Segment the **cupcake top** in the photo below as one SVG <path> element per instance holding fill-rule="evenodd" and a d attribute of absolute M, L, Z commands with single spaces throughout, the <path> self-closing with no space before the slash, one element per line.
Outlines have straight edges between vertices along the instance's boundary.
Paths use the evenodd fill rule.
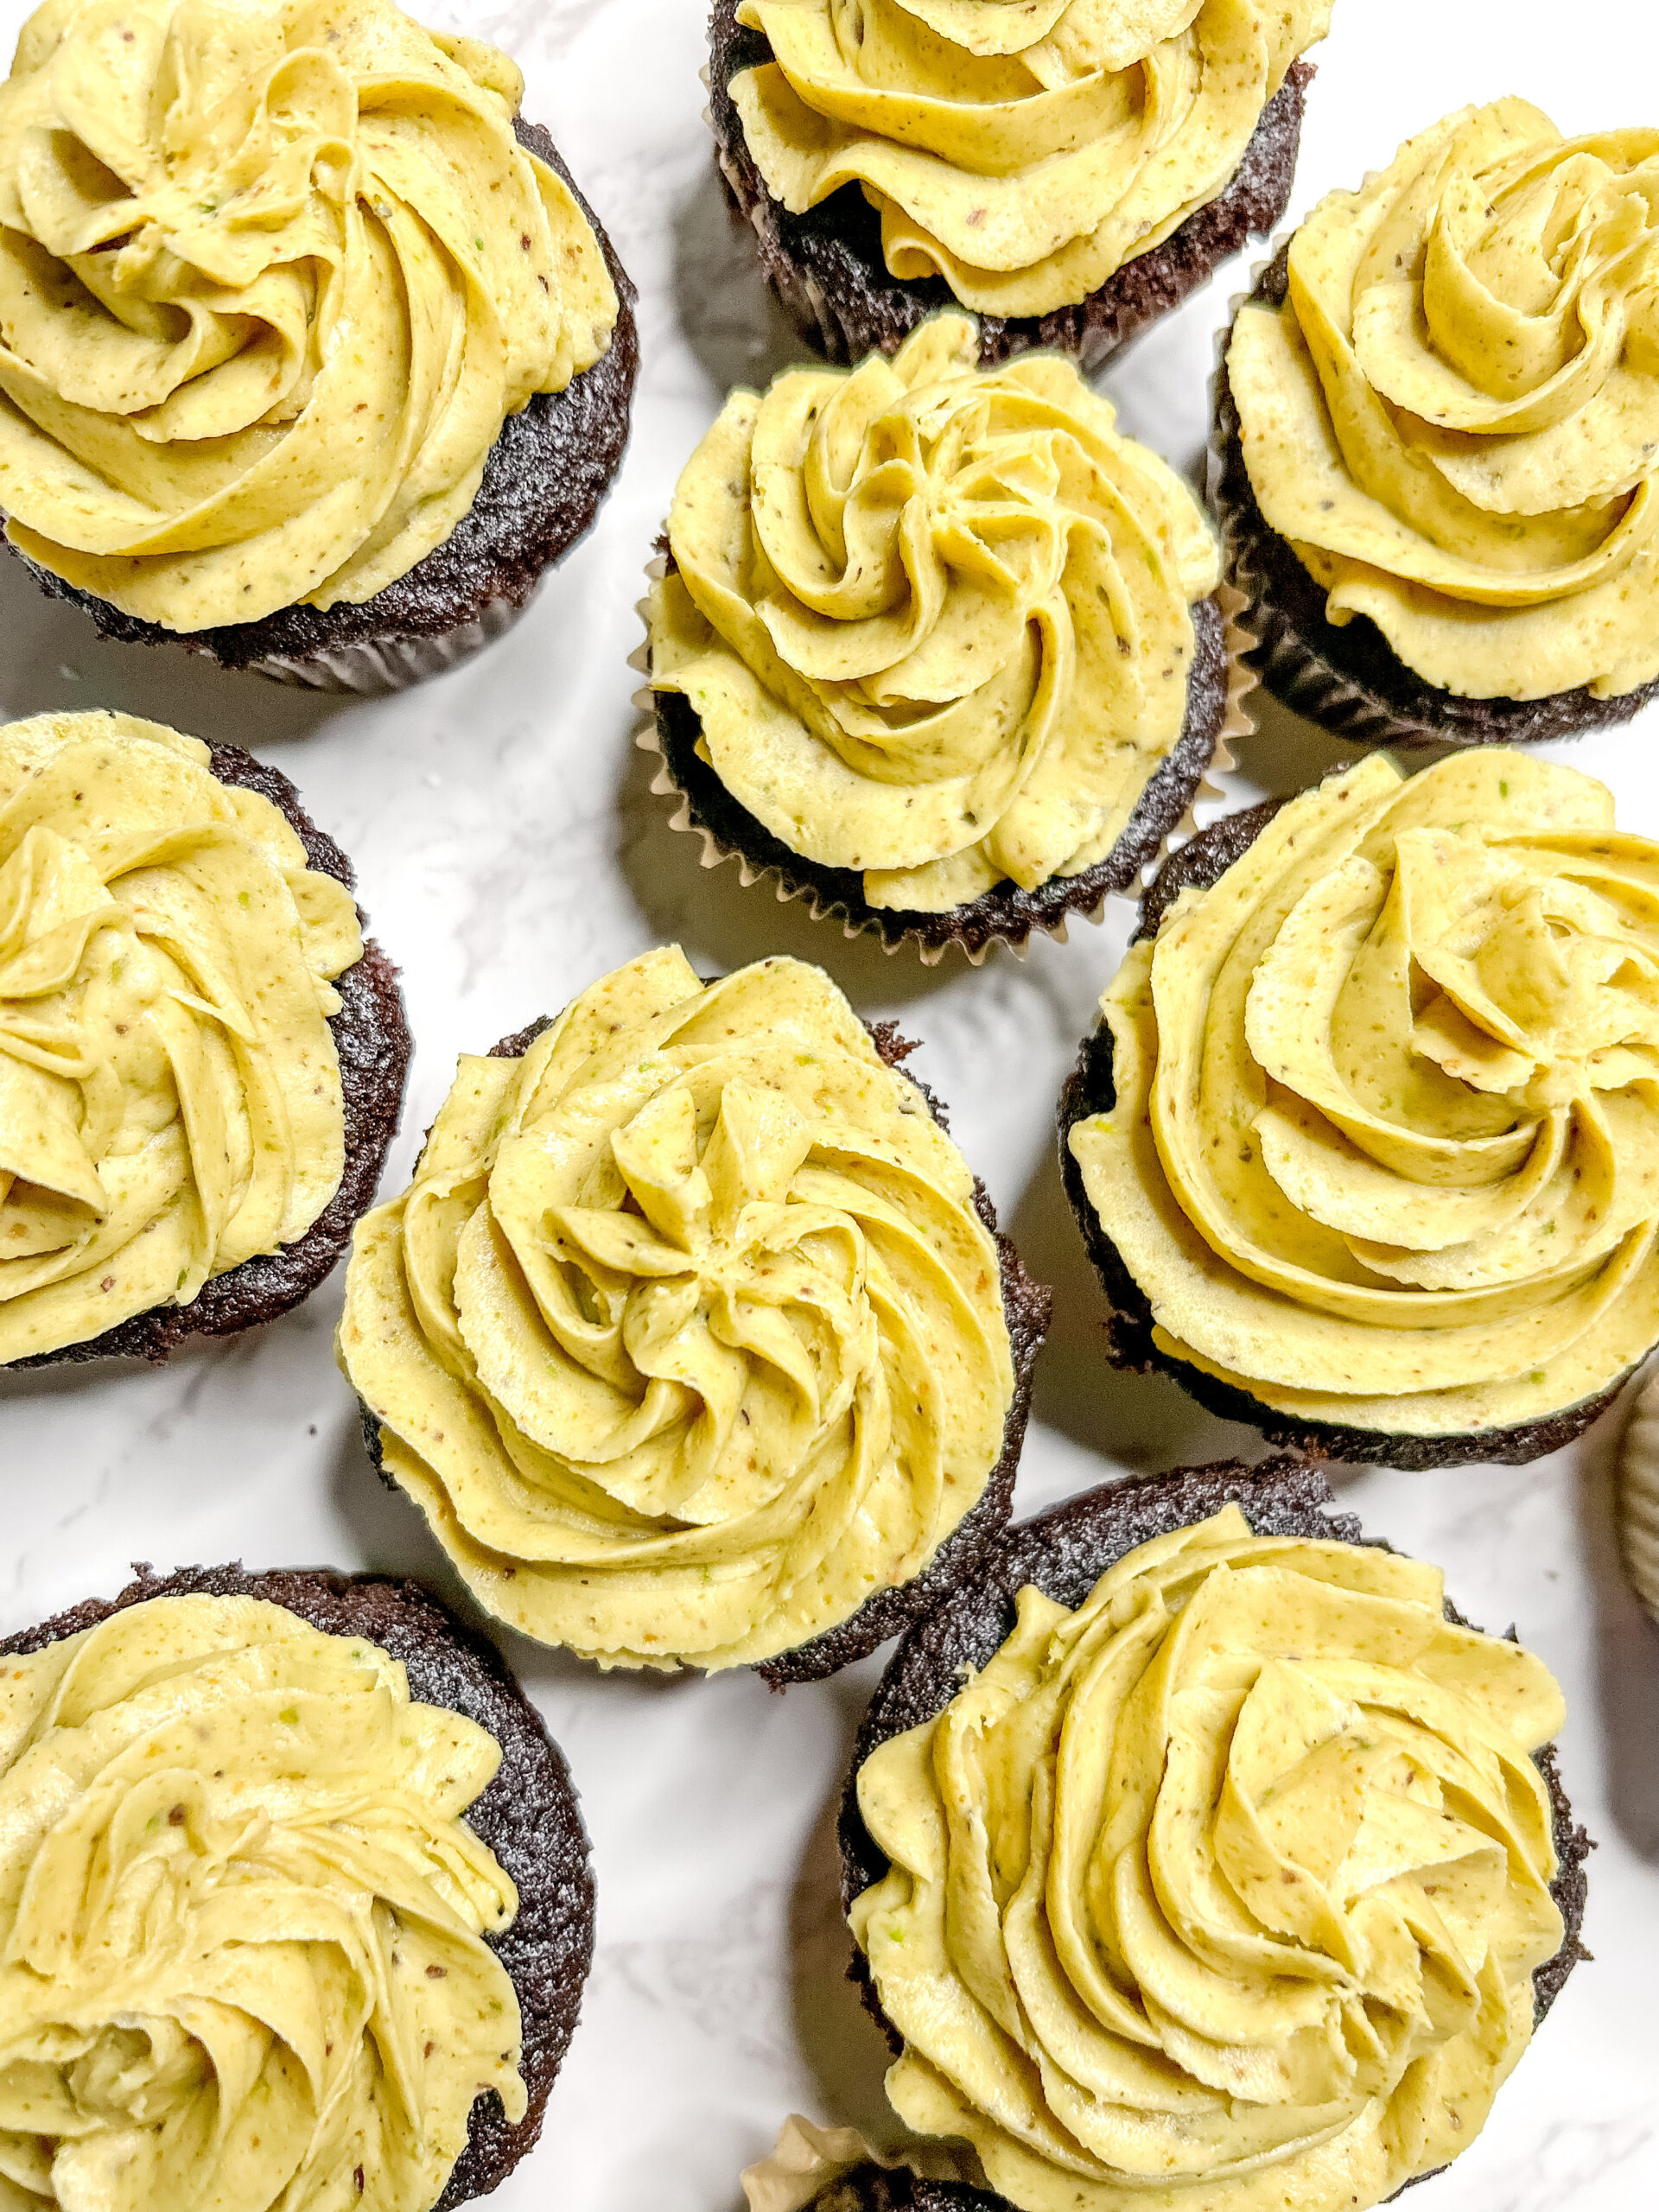
<path fill-rule="evenodd" d="M 872 907 L 942 912 L 1008 879 L 1027 889 L 1086 870 L 1108 855 L 1183 728 L 1195 640 L 1190 607 L 1216 588 L 1219 555 L 1194 494 L 1164 461 L 1115 429 L 1115 412 L 1064 359 L 1035 355 L 982 372 L 973 321 L 947 314 L 921 326 L 891 362 L 874 355 L 851 373 L 814 368 L 786 372 L 763 395 L 735 391 L 682 474 L 669 523 L 671 570 L 652 590 L 650 614 L 652 684 L 688 696 L 701 720 L 700 750 L 734 798 L 789 849 L 827 867 L 861 870 Z"/>
<path fill-rule="evenodd" d="M 6 2174 L 51 2203 L 286 2205 L 304 2212 L 355 2201 L 378 2212 L 428 2212 L 466 2142 L 474 2098 L 493 2089 L 512 2120 L 524 2115 L 519 2005 L 510 1978 L 481 1936 L 505 1929 L 518 1909 L 513 1882 L 461 1817 L 493 1777 L 501 1755 L 491 1735 L 460 1713 L 410 1700 L 404 1666 L 365 1640 L 321 1634 L 280 1606 L 249 1598 L 156 1598 L 0 1667 L 0 2013 L 4 2021 Z"/>
<path fill-rule="evenodd" d="M 378 1424 L 384 1466 L 413 1495 L 468 1586 L 491 1611 L 527 1633 L 613 1665 L 727 1667 L 790 1651 L 850 1616 L 874 1591 L 914 1579 L 976 1502 L 1000 1458 L 1014 1382 L 995 1246 L 975 1210 L 973 1177 L 911 1081 L 890 1070 L 841 994 L 817 969 L 773 958 L 702 986 L 677 948 L 645 955 L 589 988 L 519 1058 L 465 1058 L 406 1194 L 359 1224 L 340 1338 L 340 1363 Z"/>
<path fill-rule="evenodd" d="M 1228 184 L 1291 63 L 1329 29 L 1329 0 L 741 0 L 737 21 L 766 35 L 773 59 L 734 77 L 730 88 L 749 149 L 773 199 L 799 215 L 846 184 L 858 188 L 880 213 L 886 268 L 900 280 L 942 276 L 958 302 L 983 313 L 1026 318 L 1081 302 L 1133 257 L 1154 248 Z"/>
<path fill-rule="evenodd" d="M 1405 144 L 1392 164 L 1358 191 L 1327 197 L 1292 239 L 1284 306 L 1248 305 L 1239 314 L 1226 361 L 1247 470 L 1263 516 L 1325 590 L 1332 623 L 1369 616 L 1400 659 L 1434 686 L 1471 697 L 1534 699 L 1586 686 L 1597 698 L 1625 695 L 1659 676 L 1659 131 L 1633 129 L 1566 141 L 1538 108 L 1513 98 L 1453 115 Z"/>
<path fill-rule="evenodd" d="M 284 607 L 365 601 L 419 563 L 469 510 L 501 423 L 537 392 L 559 391 L 605 350 L 618 304 L 595 236 L 568 186 L 514 137 L 523 79 L 493 48 L 423 29 L 385 0 L 48 0 L 25 26 L 0 102 L 0 502 L 12 541 L 43 568 L 129 613 L 179 632 L 255 620 Z"/>
<path fill-rule="evenodd" d="M 1101 1005 L 1111 1033 L 1115 1109 L 1077 1123 L 1069 1139 L 1090 1205 L 1151 1307 L 1158 1348 L 1290 1416 L 1400 1437 L 1460 1438 L 1536 1421 L 1605 1392 L 1659 1340 L 1659 844 L 1616 830 L 1611 793 L 1580 772 L 1498 748 L 1454 755 L 1409 779 L 1380 753 L 1287 804 L 1211 889 L 1184 893 L 1153 940 L 1135 944 Z"/>
<path fill-rule="evenodd" d="M 341 1004 L 330 982 L 363 955 L 353 897 L 339 881 L 309 868 L 299 836 L 269 798 L 216 780 L 205 744 L 124 714 L 45 715 L 0 728 L 0 1364 L 91 1339 L 152 1306 L 189 1304 L 208 1278 L 299 1239 L 340 1187 L 346 1147 L 340 1064 L 327 1020 Z"/>
<path fill-rule="evenodd" d="M 1267 2207 L 1368 2208 L 1469 2146 L 1534 2025 L 1533 1974 L 1560 1946 L 1551 1798 L 1531 1754 L 1561 1726 L 1562 1695 L 1542 1663 L 1518 1646 L 1449 1623 L 1440 1571 L 1370 1546 L 1254 1535 L 1236 1504 L 1141 1546 L 1109 1570 L 1075 1612 L 1027 1586 L 1011 1635 L 938 1718 L 880 1745 L 858 1774 L 859 1810 L 891 1869 L 851 1910 L 884 2013 L 906 2039 L 887 2090 L 910 2126 L 971 2141 L 994 2187 L 1026 2212 L 1267 2212 Z"/>

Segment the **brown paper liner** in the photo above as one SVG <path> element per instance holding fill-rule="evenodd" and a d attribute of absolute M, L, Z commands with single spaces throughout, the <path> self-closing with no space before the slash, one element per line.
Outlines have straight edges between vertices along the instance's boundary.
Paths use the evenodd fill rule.
<path fill-rule="evenodd" d="M 937 965 L 952 948 L 976 968 L 995 944 L 1024 959 L 1033 935 L 1067 943 L 1069 923 L 1080 919 L 1098 925 L 1115 895 L 1135 902 L 1169 852 L 1186 842 L 1197 828 L 1196 810 L 1205 801 L 1226 801 L 1226 787 L 1214 779 L 1235 770 L 1234 741 L 1254 733 L 1255 724 L 1244 702 L 1261 683 L 1248 658 L 1257 641 L 1243 620 L 1249 601 L 1225 581 L 1214 594 L 1223 615 L 1227 677 L 1227 703 L 1211 754 L 1184 813 L 1166 831 L 1136 876 L 1116 892 L 1108 888 L 1089 909 L 1073 909 L 1049 925 L 1029 924 L 1023 931 L 995 931 L 976 946 L 950 938 L 938 944 L 923 943 L 912 931 L 886 938 L 867 923 L 849 919 L 810 884 L 787 885 L 775 867 L 759 865 L 708 826 L 694 819 L 690 798 L 674 778 L 664 753 L 650 681 L 633 695 L 632 703 L 643 719 L 633 740 L 638 749 L 657 760 L 650 789 L 655 796 L 678 799 L 668 826 L 702 840 L 701 866 L 710 870 L 734 859 L 744 889 L 770 878 L 779 903 L 804 899 L 814 921 L 838 920 L 847 939 L 872 936 L 889 955 L 912 945 L 925 966 Z M 629 667 L 649 679 L 649 596 L 636 607 L 647 636 L 629 658 Z M 645 564 L 648 581 L 660 581 L 667 565 L 659 553 Z"/>
<path fill-rule="evenodd" d="M 741 2179 L 749 2212 L 801 2212 L 835 2178 L 860 2166 L 874 2164 L 888 2171 L 904 2166 L 929 2179 L 984 2186 L 970 2153 L 934 2144 L 912 2146 L 891 2156 L 879 2152 L 852 2127 L 823 2127 L 797 2113 L 791 2113 L 781 2127 L 772 2153 L 743 2171 Z"/>

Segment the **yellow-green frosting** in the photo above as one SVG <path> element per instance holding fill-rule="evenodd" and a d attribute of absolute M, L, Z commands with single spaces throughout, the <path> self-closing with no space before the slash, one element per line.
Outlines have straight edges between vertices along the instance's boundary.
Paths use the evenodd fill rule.
<path fill-rule="evenodd" d="M 849 1617 L 874 1592 L 914 1579 L 976 1502 L 1001 1454 L 1013 1382 L 996 1248 L 975 1211 L 973 1177 L 914 1085 L 886 1065 L 846 1000 L 818 969 L 772 958 L 702 986 L 677 948 L 646 954 L 588 988 L 519 1059 L 465 1058 L 406 1194 L 359 1224 L 340 1337 L 340 1363 L 378 1425 L 385 1467 L 412 1494 L 468 1586 L 493 1613 L 529 1634 L 613 1665 L 727 1667 L 790 1650 Z"/>
<path fill-rule="evenodd" d="M 503 1929 L 518 1910 L 514 1884 L 461 1817 L 499 1768 L 499 1747 L 481 1727 L 454 1712 L 410 1701 L 404 1666 L 369 1643 L 321 1634 L 280 1606 L 248 1599 L 193 1595 L 149 1599 L 28 1656 L 0 1661 L 0 2186 L 9 2204 L 76 2212 L 283 2206 L 285 2212 L 429 2212 L 465 2143 L 474 2096 L 494 2089 L 512 2120 L 524 2116 L 519 2010 L 512 1983 L 480 1933 Z"/>
<path fill-rule="evenodd" d="M 1236 1505 L 1141 1546 L 1110 1569 L 1075 1612 L 1027 1586 L 1008 1640 L 937 1719 L 881 1745 L 859 1770 L 858 1804 L 892 1870 L 851 1910 L 884 2012 L 906 2040 L 887 2091 L 911 2126 L 970 2141 L 995 2190 L 1028 2212 L 1360 2212 L 1467 2148 L 1531 2035 L 1534 1972 L 1560 1948 L 1563 1923 L 1546 1885 L 1556 1869 L 1549 1795 L 1531 1754 L 1563 1721 L 1561 1693 L 1541 1662 L 1517 1646 L 1447 1623 L 1439 1570 L 1363 1545 L 1255 1536 Z"/>
<path fill-rule="evenodd" d="M 605 350 L 618 305 L 594 234 L 567 186 L 513 137 L 523 80 L 505 56 L 474 41 L 427 32 L 386 0 L 48 0 L 27 22 L 0 99 L 0 502 L 12 541 L 49 571 L 131 614 L 181 632 L 256 620 L 289 605 L 364 601 L 412 568 L 467 513 L 502 423 L 539 391 L 558 391 Z"/>
<path fill-rule="evenodd" d="M 1135 946 L 1101 1005 L 1113 1039 L 1114 1110 L 1077 1124 L 1070 1140 L 1090 1203 L 1150 1305 L 1160 1349 L 1288 1415 L 1392 1434 L 1460 1437 L 1532 1421 L 1593 1398 L 1646 1356 L 1659 1331 L 1659 845 L 1615 828 L 1613 796 L 1593 778 L 1531 756 L 1497 748 L 1461 753 L 1408 779 L 1379 754 L 1286 805 L 1211 890 L 1183 893 L 1153 941 Z"/>
<path fill-rule="evenodd" d="M 1026 318 L 1080 302 L 1224 190 L 1292 62 L 1329 29 L 1330 0 L 741 0 L 737 19 L 767 37 L 773 59 L 734 77 L 730 87 L 748 148 L 772 197 L 798 215 L 851 183 L 880 213 L 886 268 L 902 280 L 943 276 L 957 301 L 982 313 Z"/>
<path fill-rule="evenodd" d="M 1535 698 L 1586 685 L 1597 697 L 1623 696 L 1659 676 L 1659 130 L 1633 129 L 1566 141 L 1540 110 L 1516 98 L 1452 115 L 1403 146 L 1391 166 L 1357 192 L 1332 194 L 1302 226 L 1289 247 L 1289 294 L 1282 308 L 1251 304 L 1240 312 L 1227 359 L 1247 469 L 1263 516 L 1325 590 L 1332 623 L 1369 616 L 1402 660 L 1435 686 L 1467 696 Z"/>
<path fill-rule="evenodd" d="M 353 900 L 340 882 L 309 869 L 299 836 L 268 798 L 217 781 L 200 741 L 122 714 L 48 715 L 0 728 L 0 1363 L 88 1340 L 149 1307 L 191 1302 L 208 1278 L 301 1237 L 335 1194 L 344 1166 L 344 1113 L 338 1058 L 327 1018 L 341 1003 L 331 982 L 363 953 Z"/>
<path fill-rule="evenodd" d="M 736 391 L 681 475 L 669 524 L 672 569 L 653 589 L 650 610 L 652 683 L 689 697 L 702 721 L 698 750 L 742 806 L 792 850 L 828 867 L 863 870 L 865 899 L 876 907 L 942 912 L 1007 879 L 1026 888 L 1083 872 L 1109 853 L 1184 726 L 1195 639 L 1189 606 L 1215 589 L 1219 556 L 1193 493 L 1160 459 L 1115 429 L 1115 412 L 1064 359 L 1037 355 L 982 372 L 973 321 L 947 314 L 921 326 L 891 363 L 876 354 L 849 374 L 822 368 L 789 372 L 763 395 Z"/>

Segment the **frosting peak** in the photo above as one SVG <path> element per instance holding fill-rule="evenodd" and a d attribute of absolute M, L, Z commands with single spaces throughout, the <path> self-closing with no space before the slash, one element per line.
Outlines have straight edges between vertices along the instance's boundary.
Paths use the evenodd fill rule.
<path fill-rule="evenodd" d="M 514 137 L 522 79 L 505 57 L 477 41 L 429 34 L 384 0 L 48 0 L 26 25 L 0 99 L 0 500 L 13 541 L 44 568 L 130 613 L 181 632 L 257 620 L 283 607 L 364 601 L 416 565 L 469 509 L 501 423 L 539 391 L 558 391 L 604 351 L 618 307 L 595 237 L 568 187 Z"/>
<path fill-rule="evenodd" d="M 202 2204 L 423 2212 L 435 2202 L 466 2141 L 474 2096 L 493 2089 L 513 2120 L 524 2114 L 518 1999 L 481 1933 L 505 1929 L 518 1908 L 514 1884 L 461 1818 L 500 1763 L 494 1739 L 461 1714 L 410 1701 L 404 1667 L 369 1643 L 319 1633 L 279 1606 L 248 1598 L 155 1598 L 0 1669 L 0 2174 L 19 2203 L 126 2212 Z"/>
<path fill-rule="evenodd" d="M 1469 1435 L 1537 1420 L 1596 1397 L 1659 1338 L 1659 845 L 1616 830 L 1611 793 L 1580 772 L 1495 747 L 1455 756 L 1408 779 L 1379 755 L 1287 805 L 1211 889 L 1184 894 L 1153 942 L 1135 946 L 1102 1005 L 1113 1037 L 1114 1111 L 1077 1124 L 1070 1138 L 1090 1201 L 1152 1306 L 1160 1347 L 1287 1414 L 1398 1435 Z"/>
<path fill-rule="evenodd" d="M 1080 302 L 1225 188 L 1291 62 L 1328 29 L 1330 0 L 741 0 L 737 20 L 766 35 L 772 58 L 734 77 L 730 87 L 750 151 L 773 198 L 801 214 L 846 184 L 859 188 L 880 213 L 885 264 L 901 280 L 943 276 L 957 301 L 982 313 L 1025 318 Z"/>
<path fill-rule="evenodd" d="M 490 1609 L 529 1633 L 617 1665 L 729 1667 L 791 1649 L 849 1617 L 874 1589 L 913 1580 L 977 1499 L 1001 1454 L 1014 1382 L 995 1246 L 975 1211 L 972 1178 L 913 1084 L 887 1068 L 846 1001 L 819 970 L 779 958 L 702 986 L 677 949 L 646 955 L 588 988 L 519 1059 L 465 1059 L 406 1195 L 359 1224 L 340 1339 L 341 1364 L 379 1424 L 384 1465 L 419 1502 L 464 1579 Z"/>
<path fill-rule="evenodd" d="M 339 1059 L 327 1020 L 341 1004 L 331 984 L 364 950 L 353 899 L 342 884 L 309 868 L 298 836 L 269 798 L 217 781 L 200 741 L 129 715 L 91 714 L 42 716 L 0 728 L 0 1364 L 92 1338 L 154 1306 L 190 1303 L 207 1279 L 302 1237 L 339 1189 L 346 1148 Z"/>
<path fill-rule="evenodd" d="M 1031 890 L 1053 877 L 1080 874 L 1108 854 L 1185 723 L 1195 641 L 1190 605 L 1216 588 L 1219 555 L 1192 492 L 1161 460 L 1116 431 L 1114 412 L 1064 359 L 1034 355 L 982 372 L 973 321 L 950 314 L 923 324 L 890 362 L 877 354 L 852 372 L 802 369 L 780 377 L 765 395 L 735 392 L 681 475 L 669 524 L 673 569 L 652 593 L 652 682 L 689 696 L 701 720 L 700 749 L 734 797 L 788 848 L 826 866 L 863 871 L 865 899 L 874 906 L 938 912 L 969 901 L 1006 878 Z"/>
<path fill-rule="evenodd" d="M 1517 1646 L 1447 1623 L 1438 1571 L 1366 1546 L 1256 1535 L 1235 1506 L 1141 1546 L 1112 1567 L 1075 1612 L 1026 1586 L 1011 1635 L 937 1719 L 881 1745 L 859 1770 L 858 1805 L 891 1870 L 851 1910 L 885 2012 L 906 2040 L 887 2088 L 900 2117 L 923 2133 L 967 2137 L 995 2188 L 1025 2212 L 1270 2212 L 1289 2206 L 1370 2206 L 1468 2146 L 1532 2032 L 1534 1974 L 1560 1947 L 1562 1921 L 1547 1885 L 1556 1869 L 1549 1794 L 1531 1757 L 1565 1717 L 1560 1690 L 1540 1662 Z"/>
<path fill-rule="evenodd" d="M 1659 131 L 1631 129 L 1566 141 L 1536 107 L 1513 98 L 1451 116 L 1402 148 L 1391 166 L 1357 192 L 1331 194 L 1292 240 L 1285 306 L 1248 305 L 1239 315 L 1227 360 L 1249 474 L 1264 517 L 1325 588 L 1332 622 L 1370 617 L 1402 660 L 1433 683 L 1470 696 L 1533 698 L 1587 685 L 1596 696 L 1619 696 L 1659 676 Z"/>

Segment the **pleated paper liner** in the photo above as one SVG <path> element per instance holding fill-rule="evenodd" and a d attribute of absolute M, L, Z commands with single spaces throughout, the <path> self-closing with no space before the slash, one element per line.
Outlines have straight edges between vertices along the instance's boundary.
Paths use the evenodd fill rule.
<path fill-rule="evenodd" d="M 1649 1617 L 1659 1626 L 1659 1372 L 1654 1373 L 1637 1395 L 1624 1436 L 1618 1465 L 1616 1514 L 1621 1553 L 1630 1583 Z"/>
<path fill-rule="evenodd" d="M 1659 683 L 1610 700 L 1595 699 L 1584 688 L 1531 701 L 1465 696 L 1433 686 L 1398 658 L 1378 630 L 1362 618 L 1339 633 L 1325 619 L 1325 592 L 1261 515 L 1244 463 L 1236 410 L 1226 377 L 1226 358 L 1236 318 L 1244 305 L 1263 297 L 1262 282 L 1286 252 L 1296 231 L 1282 230 L 1250 270 L 1249 288 L 1232 296 L 1225 322 L 1217 334 L 1207 458 L 1207 497 L 1222 536 L 1226 575 L 1244 598 L 1256 639 L 1255 659 L 1262 683 L 1284 704 L 1335 736 L 1364 747 L 1403 749 L 1544 741 L 1624 722 L 1659 694 Z M 1371 666 L 1356 671 L 1338 666 L 1323 643 L 1336 634 Z M 1362 190 L 1382 173 L 1373 168 L 1362 181 Z"/>
<path fill-rule="evenodd" d="M 743 2171 L 741 2183 L 749 2212 L 801 2212 L 839 2177 L 870 2164 L 890 2172 L 904 2167 L 930 2180 L 962 2183 L 982 2188 L 985 2184 L 970 2154 L 938 2145 L 916 2145 L 892 2156 L 876 2151 L 855 2128 L 822 2127 L 798 2114 L 791 2114 L 783 2125 L 772 2154 Z"/>
<path fill-rule="evenodd" d="M 1198 806 L 1227 797 L 1220 782 L 1236 766 L 1232 743 L 1255 729 L 1245 702 L 1259 681 L 1248 658 L 1256 641 L 1242 620 L 1246 605 L 1242 594 L 1224 582 L 1215 595 L 1223 616 L 1227 700 L 1214 747 L 1179 816 L 1149 842 L 1143 859 L 1118 882 L 1094 887 L 1096 868 L 1076 879 L 1051 879 L 1057 888 L 1054 918 L 975 916 L 977 902 L 925 920 L 938 924 L 938 935 L 929 936 L 914 913 L 870 910 L 856 917 L 823 886 L 792 872 L 787 860 L 758 861 L 702 818 L 671 767 L 649 682 L 634 697 L 644 719 L 634 742 L 658 762 L 650 789 L 655 795 L 678 801 L 668 826 L 702 840 L 702 866 L 711 869 L 734 860 L 743 888 L 769 880 L 780 904 L 802 899 L 815 920 L 840 920 L 846 938 L 873 935 L 888 954 L 912 944 L 925 965 L 935 965 L 953 945 L 976 967 L 998 943 L 1022 958 L 1033 935 L 1065 942 L 1071 920 L 1100 922 L 1114 893 L 1135 900 L 1166 855 L 1192 835 Z M 649 635 L 630 658 L 630 665 L 649 679 Z M 647 575 L 656 582 L 666 570 L 660 553 L 648 564 Z M 1115 851 L 1137 832 L 1134 817 Z M 649 600 L 639 603 L 642 624 L 648 624 Z M 1069 899 L 1063 887 L 1069 880 L 1081 888 Z M 1096 866 L 1104 871 L 1113 855 Z"/>
<path fill-rule="evenodd" d="M 306 656 L 265 655 L 245 664 L 250 671 L 285 684 L 329 693 L 367 696 L 391 695 L 459 666 L 510 630 L 527 608 L 543 579 L 540 578 L 522 601 L 503 594 L 486 601 L 472 620 L 435 635 L 395 634 L 334 647 L 321 647 Z M 213 658 L 210 645 L 199 649 Z"/>

